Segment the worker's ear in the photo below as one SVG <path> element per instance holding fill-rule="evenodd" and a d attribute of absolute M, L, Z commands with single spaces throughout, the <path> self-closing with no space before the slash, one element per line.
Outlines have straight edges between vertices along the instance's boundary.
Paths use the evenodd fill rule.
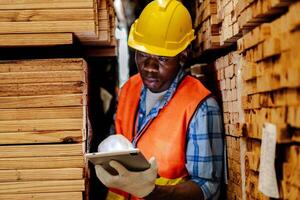
<path fill-rule="evenodd" d="M 185 50 L 181 52 L 178 56 L 179 56 L 179 62 L 182 67 L 186 62 L 188 58 L 188 49 L 185 49 Z"/>

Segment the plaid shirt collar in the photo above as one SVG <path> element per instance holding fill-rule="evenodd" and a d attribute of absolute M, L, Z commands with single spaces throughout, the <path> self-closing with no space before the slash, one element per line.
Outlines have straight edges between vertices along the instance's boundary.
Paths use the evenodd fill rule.
<path fill-rule="evenodd" d="M 146 96 L 147 88 L 143 85 L 141 90 L 141 94 L 139 103 L 138 118 L 138 133 L 140 133 L 140 132 L 143 128 L 149 121 L 150 120 L 157 116 L 159 112 L 170 100 L 174 94 L 179 83 L 183 78 L 185 75 L 185 73 L 183 69 L 181 69 L 178 73 L 174 80 L 167 91 L 162 100 L 154 105 L 154 106 L 150 111 L 146 117 Z"/>

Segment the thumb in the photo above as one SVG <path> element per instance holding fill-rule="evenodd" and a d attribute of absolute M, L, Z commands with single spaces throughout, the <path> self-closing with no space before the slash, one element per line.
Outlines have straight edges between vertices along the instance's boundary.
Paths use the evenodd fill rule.
<path fill-rule="evenodd" d="M 156 170 L 157 168 L 157 162 L 155 157 L 154 156 L 150 158 L 149 161 L 149 162 L 151 166 L 151 168 Z"/>
<path fill-rule="evenodd" d="M 120 176 L 124 175 L 124 174 L 128 173 L 128 170 L 120 163 L 116 161 L 113 160 L 109 162 L 109 165 L 115 169 L 116 169 L 116 170 Z"/>

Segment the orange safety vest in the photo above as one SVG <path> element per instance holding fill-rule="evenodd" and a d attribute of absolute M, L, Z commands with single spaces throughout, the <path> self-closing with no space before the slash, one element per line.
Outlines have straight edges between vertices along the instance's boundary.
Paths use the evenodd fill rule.
<path fill-rule="evenodd" d="M 140 149 L 147 159 L 155 155 L 158 166 L 158 173 L 160 177 L 156 182 L 156 184 L 175 184 L 180 183 L 176 180 L 182 180 L 189 175 L 185 166 L 186 160 L 186 134 L 191 120 L 200 103 L 207 97 L 210 95 L 210 91 L 205 88 L 198 80 L 190 76 L 186 76 L 179 84 L 172 98 L 163 109 L 158 112 L 160 113 L 144 127 L 137 139 L 137 147 Z M 122 88 L 119 95 L 118 110 L 117 108 L 115 124 L 116 133 L 122 134 L 132 142 L 136 129 L 135 123 L 137 115 L 141 89 L 142 85 L 142 81 L 139 74 L 137 74 L 130 78 Z M 122 196 L 126 198 L 125 193 L 114 190 L 112 190 L 110 196 Z M 109 199 L 122 199 L 120 198 L 106 198 Z"/>

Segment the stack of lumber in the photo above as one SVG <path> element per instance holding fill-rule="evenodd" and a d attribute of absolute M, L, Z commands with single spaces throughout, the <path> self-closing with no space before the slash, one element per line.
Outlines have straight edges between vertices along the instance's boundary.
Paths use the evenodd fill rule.
<path fill-rule="evenodd" d="M 203 2 L 197 1 L 196 2 L 196 18 L 194 24 L 194 25 L 196 32 L 196 37 L 195 44 L 196 50 L 200 55 L 204 52 L 208 50 L 216 49 L 220 48 L 220 42 L 219 27 L 217 21 L 217 5 L 216 0 L 204 0 Z"/>
<path fill-rule="evenodd" d="M 247 149 L 245 155 L 245 174 L 246 182 L 245 180 L 246 192 L 246 199 L 264 200 L 268 200 L 270 199 L 258 190 L 259 169 L 260 157 L 261 141 L 257 140 L 249 139 L 247 139 Z"/>
<path fill-rule="evenodd" d="M 260 172 L 260 166 L 262 139 L 262 132 L 264 123 L 271 123 L 276 126 L 276 148 L 275 167 L 280 199 L 299 199 L 300 194 L 299 173 L 300 167 L 299 163 L 300 121 L 300 48 L 299 44 L 300 38 L 300 1 L 274 0 L 251 0 L 247 1 L 241 0 L 236 1 L 222 0 L 217 0 L 217 23 L 220 30 L 220 46 L 229 50 L 227 44 L 237 44 L 238 52 L 242 58 L 235 64 L 232 60 L 232 52 L 220 58 L 215 61 L 215 66 L 222 96 L 228 156 L 229 177 L 228 192 L 228 199 L 271 199 L 258 190 L 258 183 Z M 197 11 L 197 17 L 195 23 L 201 35 L 197 42 L 200 43 L 204 41 L 203 33 L 211 31 L 215 26 L 208 27 Z M 234 104 L 234 100 L 241 98 L 241 104 Z M 234 84 L 240 87 L 236 96 Z M 214 49 L 209 54 L 218 53 L 218 49 Z M 232 81 L 234 77 L 241 82 Z M 204 0 L 200 5 L 207 5 Z M 198 53 L 198 46 L 194 49 Z M 238 70 L 233 66 L 239 66 Z M 237 178 L 241 175 L 241 181 Z"/>
<path fill-rule="evenodd" d="M 249 1 L 241 0 L 217 0 L 217 19 L 220 29 L 220 46 L 227 46 L 235 43 L 241 36 L 254 28 L 262 23 L 271 21 L 277 16 L 285 12 L 292 1 L 280 0 L 247 0 Z"/>
<path fill-rule="evenodd" d="M 240 84 L 239 67 L 240 56 L 237 51 L 233 51 L 226 55 L 217 59 L 215 62 L 216 71 L 222 97 L 223 107 L 223 117 L 226 137 L 227 149 L 228 173 L 228 178 L 227 195 L 228 199 L 242 199 L 242 184 L 241 171 L 240 138 L 242 135 L 242 130 L 241 126 L 242 122 L 240 119 L 242 114 L 240 90 L 239 86 Z"/>
<path fill-rule="evenodd" d="M 87 93 L 86 74 L 86 65 L 83 59 L 39 59 L 35 60 L 0 61 L 0 184 L 0 199 L 46 199 L 50 200 L 57 199 L 82 199 L 85 188 L 85 164 L 83 155 L 85 151 L 86 125 L 86 97 Z"/>
<path fill-rule="evenodd" d="M 115 46 L 114 36 L 115 18 L 113 13 L 114 11 L 108 1 L 109 0 L 66 0 L 62 1 L 54 0 L 4 0 L 0 2 L 0 47 L 33 46 L 43 46 L 69 44 L 73 44 L 73 35 L 77 38 L 84 44 L 91 45 L 89 44 L 104 46 L 102 45 Z"/>
<path fill-rule="evenodd" d="M 245 31 L 253 29 L 253 28 L 262 23 L 271 21 L 276 17 L 281 14 L 285 12 L 287 8 L 291 3 L 293 1 L 281 0 L 249 0 L 247 1 L 243 0 L 239 0 L 236 6 L 235 12 L 238 19 L 238 26 L 240 30 L 241 31 Z"/>
<path fill-rule="evenodd" d="M 241 151 L 240 144 L 241 140 L 240 137 L 235 137 L 230 135 L 226 135 L 227 153 L 228 173 L 227 195 L 228 200 L 229 199 L 242 200 L 242 178 L 241 169 L 242 171 L 241 164 L 242 160 L 241 159 Z"/>
<path fill-rule="evenodd" d="M 225 56 L 219 58 L 215 61 L 215 65 L 217 70 L 217 79 L 218 79 L 222 96 L 224 121 L 226 135 L 229 135 L 237 137 L 241 136 L 241 126 L 240 117 L 242 109 L 240 105 L 241 103 L 241 99 L 239 89 L 238 87 L 239 83 L 239 78 L 238 74 L 239 68 L 240 55 L 236 52 L 231 52 Z"/>
<path fill-rule="evenodd" d="M 286 155 L 285 153 L 286 160 L 283 164 L 283 179 L 281 183 L 282 185 L 282 194 L 283 192 L 284 199 L 294 200 L 299 199 L 300 193 L 300 171 L 299 167 L 300 163 L 300 146 L 298 145 L 290 145 L 286 150 Z"/>
<path fill-rule="evenodd" d="M 89 56 L 116 56 L 117 54 L 117 44 L 115 36 L 116 22 L 116 16 L 111 2 L 110 4 L 110 0 L 97 0 L 98 4 L 98 14 L 96 22 L 97 24 L 97 28 L 99 31 L 99 36 L 97 37 L 85 37 L 83 42 L 82 43 L 88 47 L 86 50 L 86 54 Z"/>
<path fill-rule="evenodd" d="M 96 21 L 96 28 L 98 32 L 98 36 L 96 37 L 91 37 L 89 36 L 87 37 L 83 35 L 82 34 L 83 44 L 87 45 L 96 46 L 111 46 L 109 45 L 115 46 L 116 42 L 114 37 L 115 35 L 114 31 L 115 27 L 115 14 L 112 5 L 110 5 L 109 0 L 97 0 L 97 8 L 95 23 Z"/>
<path fill-rule="evenodd" d="M 238 3 L 238 0 L 217 0 L 217 7 L 218 5 L 217 12 L 218 22 L 220 25 L 220 45 L 222 46 L 226 46 L 230 45 L 234 43 L 241 37 L 241 33 L 238 24 L 236 8 Z"/>
<path fill-rule="evenodd" d="M 300 92 L 299 43 L 300 33 L 299 29 L 300 23 L 300 18 L 299 14 L 300 6 L 300 1 L 290 5 L 287 13 L 268 23 L 264 23 L 256 27 L 238 40 L 238 46 L 239 50 L 243 56 L 242 69 L 243 88 L 242 93 L 242 107 L 244 108 L 247 142 L 252 145 L 247 145 L 246 162 L 246 194 L 248 198 L 261 199 L 268 199 L 258 189 L 258 183 L 260 151 L 263 124 L 266 122 L 276 125 L 276 132 L 277 148 L 283 146 L 283 151 L 287 151 L 286 157 L 286 161 L 281 161 L 280 150 L 277 151 L 276 163 L 277 167 L 277 176 L 281 199 L 297 199 L 300 194 L 299 179 L 290 178 L 299 176 L 299 143 L 300 139 L 299 135 L 300 123 Z"/>

